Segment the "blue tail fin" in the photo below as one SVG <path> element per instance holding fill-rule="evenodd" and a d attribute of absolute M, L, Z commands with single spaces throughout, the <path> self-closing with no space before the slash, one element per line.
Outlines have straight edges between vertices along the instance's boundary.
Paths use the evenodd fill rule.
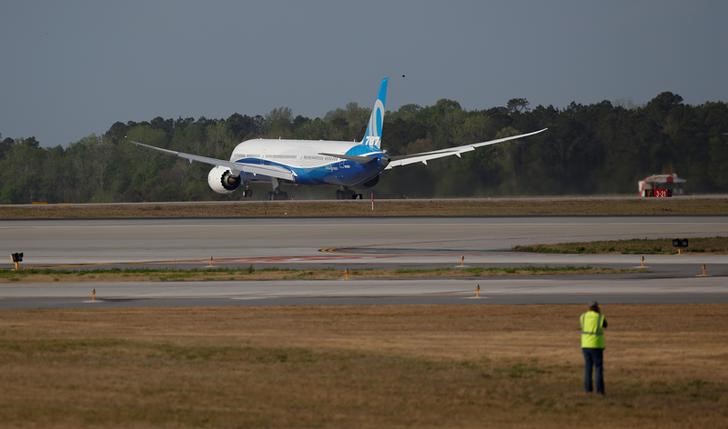
<path fill-rule="evenodd" d="M 386 100 L 388 82 L 388 78 L 384 77 L 381 82 L 377 98 L 375 101 L 365 134 L 362 140 L 362 144 L 376 150 L 379 150 L 381 146 L 381 140 Z"/>

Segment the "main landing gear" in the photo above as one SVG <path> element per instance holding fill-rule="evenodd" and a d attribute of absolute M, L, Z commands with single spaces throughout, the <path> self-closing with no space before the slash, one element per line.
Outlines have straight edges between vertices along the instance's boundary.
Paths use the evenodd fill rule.
<path fill-rule="evenodd" d="M 363 197 L 362 193 L 357 193 L 350 189 L 346 187 L 342 187 L 342 188 L 336 190 L 336 199 L 339 200 L 358 199 L 362 199 Z"/>
<path fill-rule="evenodd" d="M 268 200 L 288 200 L 289 198 L 288 194 L 280 189 L 280 184 L 277 178 L 272 178 L 273 190 L 267 193 Z"/>

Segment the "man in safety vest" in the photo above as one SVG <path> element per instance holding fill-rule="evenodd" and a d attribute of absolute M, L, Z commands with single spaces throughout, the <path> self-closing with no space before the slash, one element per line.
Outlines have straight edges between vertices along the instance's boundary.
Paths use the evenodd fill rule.
<path fill-rule="evenodd" d="M 603 372 L 603 352 L 605 347 L 604 330 L 607 326 L 607 320 L 600 312 L 599 304 L 594 300 L 590 305 L 589 310 L 580 316 L 581 336 L 581 346 L 584 358 L 585 365 L 584 372 L 584 388 L 587 393 L 593 392 L 592 375 L 592 368 L 595 368 L 596 388 L 597 393 L 604 395 L 605 391 Z"/>

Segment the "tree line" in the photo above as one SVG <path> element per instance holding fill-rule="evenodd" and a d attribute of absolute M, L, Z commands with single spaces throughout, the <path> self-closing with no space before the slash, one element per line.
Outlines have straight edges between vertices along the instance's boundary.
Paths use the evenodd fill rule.
<path fill-rule="evenodd" d="M 428 197 L 636 193 L 636 181 L 654 173 L 675 172 L 687 179 L 687 193 L 728 192 L 728 103 L 711 101 L 700 105 L 687 105 L 679 95 L 664 91 L 642 106 L 625 106 L 606 101 L 587 105 L 574 103 L 562 108 L 540 105 L 532 109 L 526 99 L 512 99 L 506 105 L 483 110 L 464 110 L 456 100 L 443 99 L 430 106 L 406 105 L 385 115 L 382 145 L 391 155 L 428 151 L 547 128 L 547 132 L 527 139 L 488 147 L 453 158 L 431 161 L 426 165 L 403 166 L 387 171 L 372 191 L 381 196 Z M 236 143 L 256 137 L 338 140 L 360 140 L 371 109 L 352 103 L 318 118 L 294 115 L 289 107 L 276 108 L 263 117 L 234 114 L 225 119 L 189 118 L 166 119 L 159 117 L 143 122 L 116 122 L 101 136 L 91 135 L 66 146 L 44 147 L 34 138 L 0 138 L 0 203 L 59 202 L 112 202 L 241 199 L 241 192 L 221 196 L 209 190 L 206 179 L 210 166 L 156 153 L 130 144 L 124 137 L 163 147 L 227 160 Z M 332 197 L 334 187 L 287 186 L 294 198 Z"/>

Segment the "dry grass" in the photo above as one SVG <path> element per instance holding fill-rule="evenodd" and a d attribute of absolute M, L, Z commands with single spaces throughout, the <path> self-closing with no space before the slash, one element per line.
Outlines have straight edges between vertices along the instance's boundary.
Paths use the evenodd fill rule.
<path fill-rule="evenodd" d="M 123 218 L 216 217 L 359 217 L 382 216 L 515 216 L 584 215 L 723 215 L 728 212 L 728 198 L 694 198 L 640 199 L 635 197 L 615 198 L 542 197 L 536 198 L 434 199 L 430 200 L 376 200 L 375 211 L 371 210 L 370 201 L 273 201 L 166 203 L 84 204 L 0 205 L 0 219 L 40 219 Z"/>
<path fill-rule="evenodd" d="M 28 282 L 35 283 L 92 281 L 97 282 L 182 281 L 249 281 L 272 280 L 336 280 L 344 278 L 357 279 L 403 279 L 460 278 L 508 276 L 588 274 L 614 274 L 640 271 L 638 270 L 583 266 L 528 266 L 499 268 L 491 267 L 399 269 L 374 268 L 368 269 L 331 269 L 313 267 L 309 269 L 291 269 L 273 268 L 255 269 L 251 266 L 247 268 L 173 269 L 86 269 L 71 270 L 51 268 L 45 269 L 24 269 L 20 271 L 0 270 L 0 283 Z"/>
<path fill-rule="evenodd" d="M 672 239 L 640 239 L 582 242 L 526 245 L 513 246 L 514 251 L 545 253 L 576 254 L 600 254 L 607 253 L 630 254 L 677 254 L 678 250 L 672 246 Z M 689 247 L 681 250 L 684 253 L 719 254 L 728 254 L 728 237 L 695 237 L 689 239 Z"/>
<path fill-rule="evenodd" d="M 728 305 L 606 306 L 609 323 L 606 358 L 607 398 L 581 394 L 581 367 L 577 320 L 582 306 L 476 306 L 412 306 L 85 310 L 0 311 L 0 421 L 4 426 L 49 427 L 273 427 L 401 427 L 567 427 L 587 424 L 592 427 L 721 427 L 728 421 Z"/>

